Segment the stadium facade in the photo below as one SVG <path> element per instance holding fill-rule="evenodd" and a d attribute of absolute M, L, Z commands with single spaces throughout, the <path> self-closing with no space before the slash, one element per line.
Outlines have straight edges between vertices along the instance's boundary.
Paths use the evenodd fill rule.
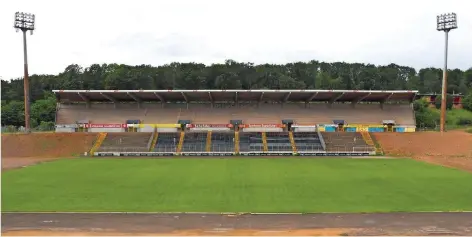
<path fill-rule="evenodd" d="M 100 156 L 110 156 L 211 155 L 322 155 L 366 155 L 378 153 L 370 132 L 412 132 L 416 130 L 415 118 L 412 103 L 418 91 L 319 90 L 53 90 L 57 98 L 56 132 L 97 132 L 101 134 L 89 154 Z"/>

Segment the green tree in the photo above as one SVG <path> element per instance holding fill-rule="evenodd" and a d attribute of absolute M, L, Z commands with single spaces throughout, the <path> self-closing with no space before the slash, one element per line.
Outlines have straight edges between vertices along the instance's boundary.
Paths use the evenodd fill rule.
<path fill-rule="evenodd" d="M 6 102 L 2 103 L 1 120 L 2 125 L 24 126 L 24 103 L 21 101 L 11 101 L 7 103 Z"/>
<path fill-rule="evenodd" d="M 451 108 L 452 110 L 453 104 L 453 98 L 452 96 L 448 94 L 446 97 L 446 109 L 450 110 Z M 441 100 L 442 96 L 437 96 L 435 100 L 435 107 L 438 109 L 442 108 L 441 107 Z"/>
<path fill-rule="evenodd" d="M 463 107 L 463 108 L 467 110 L 472 111 L 472 89 L 468 91 L 470 92 L 465 96 L 464 97 L 462 101 Z"/>
<path fill-rule="evenodd" d="M 429 103 L 424 99 L 418 99 L 413 102 L 413 107 L 416 112 L 422 112 L 428 109 L 429 107 Z"/>
<path fill-rule="evenodd" d="M 422 111 L 420 111 L 415 113 L 416 125 L 423 128 L 435 128 L 439 122 L 440 118 L 439 113 L 437 113 L 433 111 L 430 109 L 426 109 Z"/>
<path fill-rule="evenodd" d="M 48 97 L 48 98 L 40 100 L 35 101 L 31 106 L 31 120 L 35 122 L 37 127 L 42 122 L 54 122 L 55 120 L 56 105 L 56 101 L 54 97 Z"/>
<path fill-rule="evenodd" d="M 283 64 L 262 64 L 258 65 L 248 62 L 238 62 L 234 60 L 227 60 L 223 63 L 208 65 L 198 63 L 183 63 L 175 62 L 161 66 L 139 65 L 134 66 L 114 63 L 108 64 L 93 64 L 85 68 L 76 64 L 72 64 L 66 67 L 63 72 L 56 75 L 30 75 L 31 98 L 31 106 L 35 106 L 35 110 L 32 116 L 34 122 L 40 125 L 42 121 L 54 121 L 53 117 L 54 113 L 52 100 L 48 102 L 40 101 L 36 106 L 35 102 L 49 98 L 50 91 L 54 89 L 122 90 L 145 89 L 325 89 L 374 90 L 418 90 L 423 93 L 441 93 L 442 70 L 437 68 L 424 68 L 417 71 L 411 67 L 393 64 L 383 65 L 377 65 L 358 63 L 334 62 L 330 63 L 313 60 L 306 62 L 298 62 Z M 1 98 L 4 102 L 1 107 L 6 109 L 1 114 L 6 116 L 2 123 L 15 124 L 20 125 L 24 123 L 17 114 L 23 109 L 18 109 L 23 100 L 23 78 L 15 78 L 9 81 L 1 80 Z M 464 93 L 472 89 L 472 67 L 465 71 L 457 69 L 449 70 L 448 91 Z M 48 110 L 50 114 L 40 113 L 42 109 Z M 464 98 L 465 104 L 470 101 Z"/>

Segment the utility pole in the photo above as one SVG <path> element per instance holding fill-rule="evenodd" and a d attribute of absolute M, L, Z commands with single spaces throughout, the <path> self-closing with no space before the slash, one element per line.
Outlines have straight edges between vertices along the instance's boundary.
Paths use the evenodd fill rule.
<path fill-rule="evenodd" d="M 24 63 L 24 93 L 25 115 L 25 133 L 31 133 L 30 122 L 30 101 L 29 80 L 28 71 L 27 48 L 27 43 L 26 32 L 30 30 L 31 36 L 35 28 L 35 16 L 34 14 L 19 12 L 15 12 L 14 27 L 18 33 L 19 30 L 21 30 L 23 34 L 23 41 Z"/>
<path fill-rule="evenodd" d="M 445 130 L 446 115 L 447 91 L 447 73 L 448 51 L 448 33 L 453 29 L 457 29 L 457 17 L 455 13 L 448 13 L 437 16 L 437 31 L 445 31 L 445 39 L 444 60 L 443 77 L 442 84 L 441 107 L 440 126 L 440 130 L 442 134 Z"/>

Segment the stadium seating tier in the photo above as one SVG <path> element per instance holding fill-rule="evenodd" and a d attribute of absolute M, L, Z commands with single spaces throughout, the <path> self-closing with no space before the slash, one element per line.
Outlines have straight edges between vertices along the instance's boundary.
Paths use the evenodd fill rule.
<path fill-rule="evenodd" d="M 198 123 L 202 124 L 209 123 L 226 124 L 233 119 L 239 119 L 246 123 L 256 124 L 260 123 L 269 124 L 280 124 L 282 119 L 291 119 L 298 124 L 328 124 L 335 120 L 345 120 L 346 123 L 355 124 L 378 124 L 385 120 L 394 120 L 397 124 L 404 125 L 415 125 L 414 114 L 410 105 L 402 104 L 385 104 L 382 109 L 379 104 L 357 104 L 354 109 L 349 103 L 345 104 L 333 104 L 330 109 L 327 104 L 311 104 L 306 109 L 303 104 L 263 104 L 258 107 L 254 104 L 249 105 L 238 108 L 233 106 L 221 108 L 211 108 L 209 104 L 166 104 L 164 109 L 161 104 L 144 104 L 139 108 L 134 104 L 118 104 L 116 109 L 112 104 L 102 103 L 100 104 L 92 104 L 90 108 L 86 108 L 85 104 L 61 105 L 57 113 L 56 124 L 72 124 L 79 120 L 88 120 L 92 123 L 122 123 L 127 119 L 137 119 L 149 124 L 168 124 L 175 123 L 180 119 L 190 120 L 194 123 Z"/>

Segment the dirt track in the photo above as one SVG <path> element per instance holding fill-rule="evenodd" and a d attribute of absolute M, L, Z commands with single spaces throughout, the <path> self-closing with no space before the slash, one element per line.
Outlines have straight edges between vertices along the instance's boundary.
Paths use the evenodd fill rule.
<path fill-rule="evenodd" d="M 379 142 L 387 155 L 401 157 L 411 157 L 415 159 L 421 160 L 435 164 L 467 170 L 472 172 L 472 134 L 461 131 L 450 131 L 443 134 L 436 132 L 397 133 L 373 133 Z"/>
<path fill-rule="evenodd" d="M 34 234 L 53 235 L 347 235 L 472 235 L 472 213 L 402 213 L 380 214 L 320 214 L 288 215 L 279 214 L 273 215 L 231 215 L 209 214 L 71 214 L 4 214 L 2 216 L 2 231 L 4 235 L 29 235 Z"/>

